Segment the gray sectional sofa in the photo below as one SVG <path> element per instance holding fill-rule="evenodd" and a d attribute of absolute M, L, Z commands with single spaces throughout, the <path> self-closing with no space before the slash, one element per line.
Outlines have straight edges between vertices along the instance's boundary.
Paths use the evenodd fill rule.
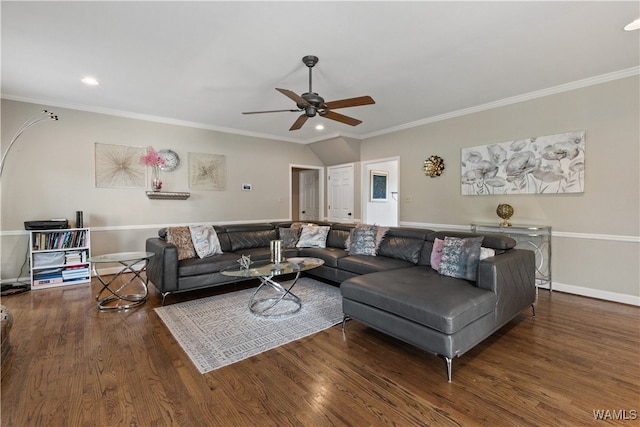
<path fill-rule="evenodd" d="M 535 257 L 532 251 L 515 249 L 515 240 L 502 235 L 478 234 L 456 231 L 451 232 L 402 227 L 391 227 L 379 243 L 375 256 L 352 254 L 344 248 L 355 224 L 316 222 L 320 226 L 330 226 L 324 247 L 293 247 L 285 250 L 285 257 L 314 257 L 324 259 L 324 265 L 305 274 L 340 284 L 345 320 L 353 319 L 444 358 L 446 362 L 448 381 L 452 378 L 451 364 L 454 357 L 461 355 L 488 337 L 533 304 L 535 300 Z M 292 222 L 277 223 L 216 225 L 215 228 L 223 253 L 202 259 L 197 257 L 179 260 L 176 245 L 167 242 L 167 229 L 160 229 L 158 237 L 146 239 L 146 250 L 154 253 L 147 268 L 148 278 L 165 298 L 170 294 L 232 283 L 239 279 L 219 274 L 223 268 L 235 264 L 242 255 L 250 255 L 252 260 L 270 259 L 269 241 L 279 239 Z M 493 250 L 495 254 L 478 262 L 474 281 L 441 274 L 430 265 L 435 239 L 477 237 L 482 236 L 482 246 Z"/>

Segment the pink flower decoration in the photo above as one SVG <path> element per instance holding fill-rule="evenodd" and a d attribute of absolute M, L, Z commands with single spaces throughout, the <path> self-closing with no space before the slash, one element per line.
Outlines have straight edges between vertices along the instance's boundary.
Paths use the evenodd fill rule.
<path fill-rule="evenodd" d="M 153 147 L 149 147 L 146 155 L 140 158 L 141 163 L 147 166 L 154 167 L 161 166 L 165 164 L 164 160 Z"/>

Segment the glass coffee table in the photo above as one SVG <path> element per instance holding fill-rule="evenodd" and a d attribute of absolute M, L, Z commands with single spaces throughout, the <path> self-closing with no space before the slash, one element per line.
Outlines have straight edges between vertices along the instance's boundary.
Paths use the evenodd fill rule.
<path fill-rule="evenodd" d="M 240 278 L 259 278 L 261 283 L 252 296 L 249 302 L 249 308 L 252 313 L 267 317 L 275 317 L 293 314 L 299 311 L 302 306 L 300 298 L 291 292 L 302 272 L 319 267 L 325 263 L 322 259 L 308 257 L 290 258 L 278 265 L 265 260 L 252 262 L 249 268 L 244 268 L 239 265 L 230 266 L 222 270 L 221 274 L 228 276 Z M 295 278 L 284 286 L 272 279 L 275 277 L 293 273 L 297 274 Z"/>

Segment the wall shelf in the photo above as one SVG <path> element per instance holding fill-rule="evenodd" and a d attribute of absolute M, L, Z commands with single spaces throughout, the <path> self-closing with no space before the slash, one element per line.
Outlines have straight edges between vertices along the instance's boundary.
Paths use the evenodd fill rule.
<path fill-rule="evenodd" d="M 190 196 L 190 192 L 171 192 L 151 191 L 147 191 L 146 194 L 149 199 L 166 200 L 187 200 Z"/>

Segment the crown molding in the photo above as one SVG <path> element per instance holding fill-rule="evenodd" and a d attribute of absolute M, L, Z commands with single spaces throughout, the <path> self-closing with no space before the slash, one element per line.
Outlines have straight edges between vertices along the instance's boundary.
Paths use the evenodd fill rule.
<path fill-rule="evenodd" d="M 439 115 L 398 126 L 374 132 L 364 135 L 362 139 L 370 138 L 386 134 L 400 131 L 441 121 L 497 108 L 565 92 L 604 83 L 611 81 L 634 76 L 640 74 L 640 66 L 634 67 L 614 72 L 548 88 L 484 104 Z"/>
<path fill-rule="evenodd" d="M 417 127 L 432 123 L 488 110 L 586 87 L 633 76 L 640 74 L 640 66 L 630 68 L 580 80 L 488 103 L 427 118 L 397 126 L 373 132 L 361 136 L 348 133 L 337 133 L 304 140 L 217 126 L 168 118 L 99 107 L 69 104 L 47 100 L 42 100 L 16 96 L 0 94 L 0 98 L 16 101 L 95 113 L 140 120 L 213 131 L 271 140 L 304 144 L 317 142 L 341 136 L 359 140 L 363 140 L 374 137 Z"/>

